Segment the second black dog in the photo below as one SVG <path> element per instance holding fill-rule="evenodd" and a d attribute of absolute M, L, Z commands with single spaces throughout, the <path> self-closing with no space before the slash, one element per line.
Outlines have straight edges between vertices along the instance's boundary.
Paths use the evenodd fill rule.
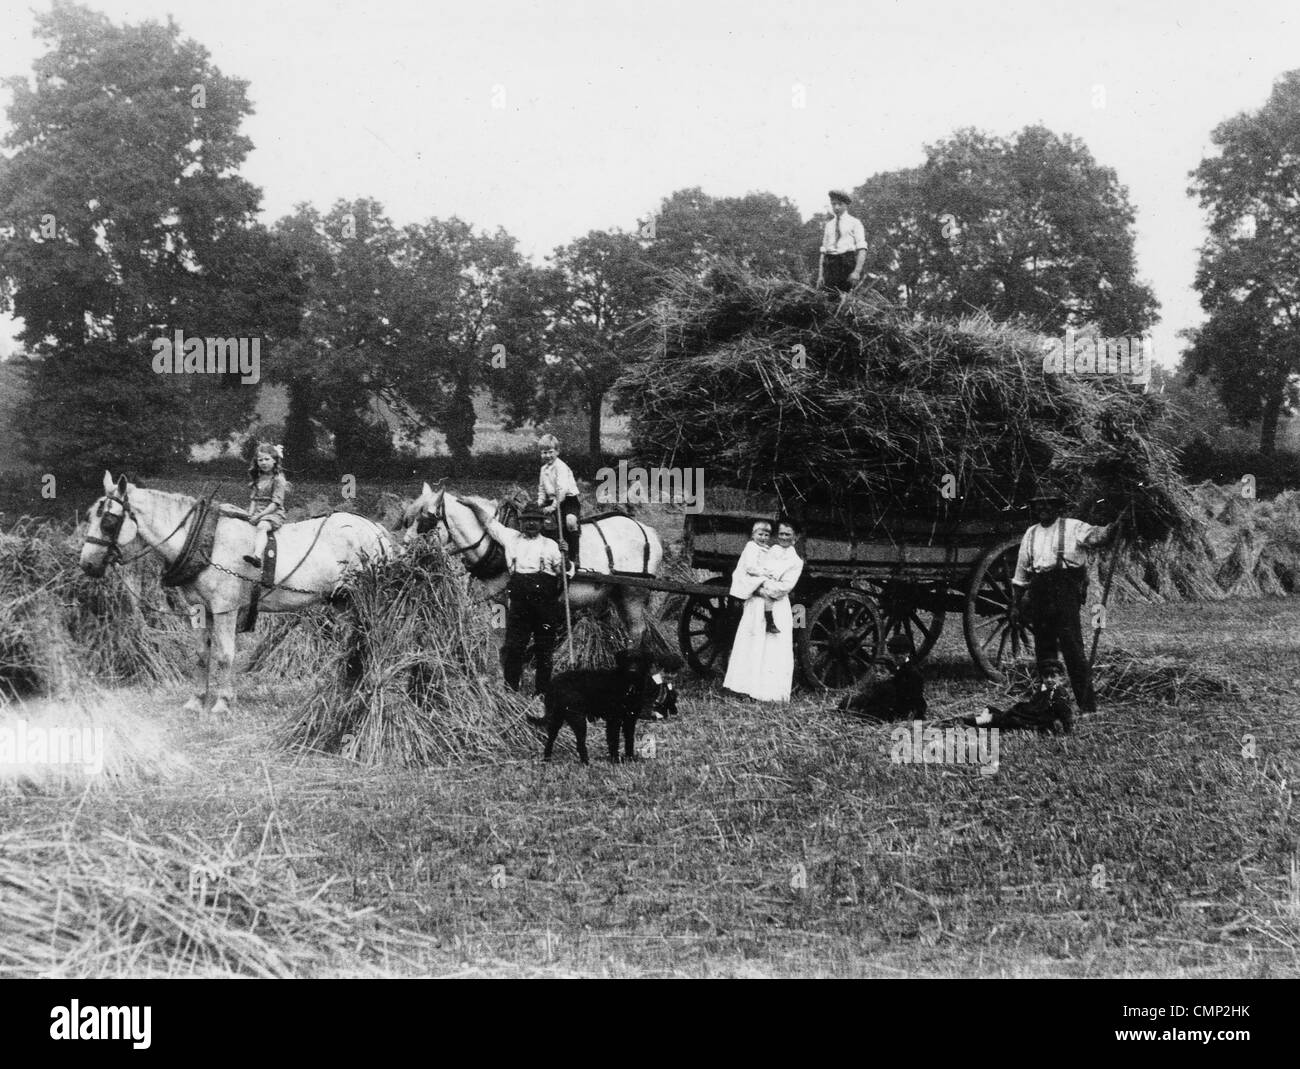
<path fill-rule="evenodd" d="M 590 762 L 586 743 L 587 721 L 602 718 L 606 720 L 606 737 L 611 761 L 619 761 L 619 736 L 623 737 L 624 760 L 633 760 L 636 723 L 646 704 L 659 692 L 659 684 L 653 677 L 656 662 L 673 671 L 673 655 L 655 656 L 643 648 L 618 652 L 612 669 L 578 669 L 566 671 L 554 677 L 546 691 L 544 724 L 547 735 L 543 758 L 550 761 L 555 740 L 565 722 L 572 728 L 580 760 L 585 764 Z"/>

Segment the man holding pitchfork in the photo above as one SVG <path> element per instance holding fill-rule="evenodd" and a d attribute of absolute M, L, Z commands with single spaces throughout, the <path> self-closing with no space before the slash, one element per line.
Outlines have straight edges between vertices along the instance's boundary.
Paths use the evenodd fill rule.
<path fill-rule="evenodd" d="M 1117 523 L 1097 527 L 1063 515 L 1066 495 L 1046 488 L 1032 498 L 1038 522 L 1027 530 L 1023 537 L 1012 582 L 1019 611 L 1022 590 L 1028 592 L 1029 625 L 1033 633 L 1037 665 L 1041 677 L 1047 664 L 1055 661 L 1059 653 L 1064 660 L 1080 712 L 1095 712 L 1096 704 L 1090 661 L 1084 649 L 1080 616 L 1087 588 L 1088 551 L 1107 542 L 1114 536 Z"/>

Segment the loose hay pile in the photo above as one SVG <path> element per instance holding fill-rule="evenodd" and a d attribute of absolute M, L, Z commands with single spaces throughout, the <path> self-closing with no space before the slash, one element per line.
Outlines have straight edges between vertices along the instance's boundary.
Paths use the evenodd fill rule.
<path fill-rule="evenodd" d="M 125 976 L 237 975 L 286 978 L 357 960 L 357 953 L 369 946 L 372 959 L 379 961 L 391 942 L 413 947 L 420 938 L 367 918 L 371 910 L 346 910 L 320 899 L 321 887 L 300 886 L 291 861 L 233 841 L 218 849 L 194 837 L 153 840 L 138 832 L 128 837 L 106 831 L 88 838 L 85 830 L 67 827 L 38 832 L 25 829 L 0 833 L 0 902 L 5 934 L 0 941 L 0 973 L 10 976 Z"/>
<path fill-rule="evenodd" d="M 1240 700 L 1246 695 L 1235 681 L 1176 658 L 1146 655 L 1140 656 L 1120 648 L 1111 648 L 1094 668 L 1094 684 L 1098 699 L 1106 704 L 1143 704 L 1160 703 L 1173 705 L 1210 700 Z"/>
<path fill-rule="evenodd" d="M 1120 384 L 1043 373 L 1043 338 L 978 316 L 955 323 L 921 320 L 867 290 L 842 299 L 796 281 L 760 278 L 733 268 L 715 270 L 703 281 L 679 275 L 659 312 L 660 345 L 621 381 L 631 405 L 634 447 L 646 462 L 704 468 L 707 480 L 777 493 L 794 512 L 808 503 L 841 504 L 856 500 L 932 513 L 940 504 L 938 490 L 945 476 L 954 476 L 962 515 L 993 513 L 1022 505 L 1042 477 L 1056 481 L 1079 503 L 1105 498 L 1111 518 L 1130 501 L 1134 509 L 1130 532 L 1149 542 L 1189 531 L 1192 515 L 1170 450 L 1147 433 L 1162 409 L 1160 398 L 1135 392 Z"/>
<path fill-rule="evenodd" d="M 446 555 L 433 540 L 424 540 L 397 561 L 369 565 L 354 576 L 348 587 L 349 607 L 325 638 L 321 655 L 333 669 L 293 711 L 281 740 L 288 746 L 341 754 L 362 763 L 418 767 L 453 759 L 491 758 L 531 752 L 526 699 L 504 688 L 492 633 L 491 607 L 472 605 L 463 577 L 449 569 Z"/>

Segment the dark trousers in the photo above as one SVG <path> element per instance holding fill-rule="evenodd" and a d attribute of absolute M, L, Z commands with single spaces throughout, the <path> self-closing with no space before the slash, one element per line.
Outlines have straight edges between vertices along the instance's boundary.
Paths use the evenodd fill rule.
<path fill-rule="evenodd" d="M 1079 570 L 1063 569 L 1036 574 L 1032 577 L 1029 592 L 1030 625 L 1034 636 L 1036 659 L 1040 665 L 1059 656 L 1064 662 L 1080 711 L 1094 712 L 1096 704 L 1090 668 L 1084 647 L 1080 617 L 1084 589 Z"/>
<path fill-rule="evenodd" d="M 552 672 L 552 660 L 560 619 L 560 607 L 555 595 L 555 576 L 512 576 L 506 623 L 506 633 L 501 658 L 505 682 L 511 690 L 520 690 L 525 651 L 531 638 L 535 655 L 535 693 L 543 693 L 549 684 Z"/>
<path fill-rule="evenodd" d="M 848 279 L 856 264 L 857 252 L 839 254 L 823 254 L 823 281 L 825 288 L 841 292 L 848 292 L 853 288 Z"/>
<path fill-rule="evenodd" d="M 576 567 L 578 563 L 581 529 L 581 510 L 580 499 L 574 496 L 568 496 L 561 500 L 556 515 L 556 519 L 566 547 L 568 559 Z M 574 531 L 569 531 L 566 525 L 568 515 L 574 515 L 577 525 Z M 549 537 L 554 533 L 543 530 L 543 534 Z"/>

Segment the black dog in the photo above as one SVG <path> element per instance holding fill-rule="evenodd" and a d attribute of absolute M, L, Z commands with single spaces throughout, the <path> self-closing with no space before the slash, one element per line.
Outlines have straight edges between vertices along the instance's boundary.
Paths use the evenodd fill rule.
<path fill-rule="evenodd" d="M 573 731 L 580 760 L 585 764 L 589 763 L 586 741 L 587 720 L 606 719 L 606 736 L 611 761 L 619 762 L 618 741 L 621 732 L 624 739 L 624 760 L 635 760 L 634 743 L 637 720 L 647 703 L 659 693 L 660 683 L 654 679 L 653 670 L 656 662 L 671 671 L 680 666 L 680 661 L 672 654 L 655 655 L 642 648 L 619 651 L 613 669 L 576 669 L 563 672 L 552 679 L 546 691 L 544 724 L 547 734 L 543 759 L 551 760 L 554 743 L 564 723 L 568 723 Z"/>
<path fill-rule="evenodd" d="M 891 675 L 888 679 L 868 681 L 859 691 L 845 697 L 839 705 L 840 711 L 881 720 L 911 720 L 924 719 L 928 708 L 924 693 L 924 678 L 912 658 L 915 651 L 911 639 L 905 635 L 890 636 L 887 644 L 891 657 L 881 661 L 889 667 Z"/>

